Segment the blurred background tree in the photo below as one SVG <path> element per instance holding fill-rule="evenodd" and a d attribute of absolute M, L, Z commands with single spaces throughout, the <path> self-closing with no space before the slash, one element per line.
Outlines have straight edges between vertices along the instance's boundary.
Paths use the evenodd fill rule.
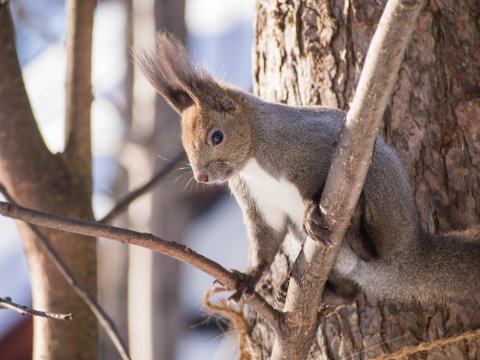
<path fill-rule="evenodd" d="M 254 1 L 203 1 L 103 0 L 96 6 L 93 40 L 93 90 L 92 125 L 93 209 L 97 219 L 102 217 L 121 196 L 150 177 L 154 170 L 172 159 L 180 148 L 178 120 L 159 100 L 151 87 L 133 67 L 130 52 L 132 47 L 153 45 L 155 29 L 168 29 L 185 40 L 193 56 L 207 65 L 217 76 L 250 90 L 250 54 Z M 212 279 L 160 256 L 99 238 L 97 242 L 98 256 L 98 294 L 100 301 L 117 325 L 123 338 L 128 339 L 133 358 L 150 359 L 192 359 L 231 358 L 236 346 L 229 336 L 219 336 L 217 320 L 209 320 L 200 305 L 202 292 L 211 286 Z M 226 265 L 243 269 L 246 263 L 245 237 L 239 210 L 231 199 L 223 196 L 220 188 L 207 189 L 195 187 L 188 169 L 181 169 L 167 176 L 155 192 L 144 196 L 132 205 L 127 213 L 116 219 L 116 224 L 144 231 L 151 231 L 165 238 L 186 243 Z M 16 28 L 16 43 L 29 98 L 41 135 L 52 153 L 63 152 L 65 99 L 65 52 L 63 45 L 66 24 L 64 0 L 35 1 L 19 0 L 10 4 Z M 0 273 L 3 293 L 22 303 L 30 303 L 30 292 L 21 247 L 11 221 L 2 218 L 2 252 L 0 258 Z M 31 358 L 31 320 L 12 313 L 0 312 L 0 358 L 18 359 Z M 114 359 L 118 356 L 109 339 L 100 330 L 101 358 Z M 46 310 L 79 312 L 66 301 L 61 306 L 38 306 Z M 2 72 L 0 83 L 5 91 L 11 91 L 11 84 Z M 95 254 L 87 256 L 94 265 L 81 267 L 92 276 L 95 262 Z M 88 346 L 85 342 L 78 351 L 89 351 L 96 355 L 96 345 Z M 38 272 L 39 278 L 50 278 L 52 284 L 57 284 L 57 277 Z M 73 334 L 81 328 L 77 322 L 69 325 Z M 76 358 L 75 349 L 59 358 Z M 26 197 L 34 197 L 27 191 L 15 188 Z M 53 172 L 40 175 L 54 181 Z M 29 142 L 23 142 L 26 152 L 32 151 Z M 94 319 L 87 328 L 97 329 Z M 22 105 L 28 110 L 29 106 L 24 96 Z M 2 107 L 0 117 L 10 114 Z M 181 161 L 174 167 L 181 168 L 186 166 Z M 74 255 L 77 261 L 83 258 L 78 252 Z M 13 42 L 13 33 L 8 33 L 8 40 Z M 61 341 L 62 333 L 51 341 Z M 84 200 L 90 204 L 90 197 L 86 195 Z M 17 198 L 22 205 L 30 204 Z M 82 196 L 79 191 L 71 195 Z"/>

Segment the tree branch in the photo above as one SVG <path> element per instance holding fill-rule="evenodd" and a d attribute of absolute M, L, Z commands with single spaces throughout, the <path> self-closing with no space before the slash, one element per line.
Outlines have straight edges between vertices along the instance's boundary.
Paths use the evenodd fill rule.
<path fill-rule="evenodd" d="M 48 312 L 36 310 L 31 308 L 14 303 L 10 298 L 6 297 L 4 298 L 0 298 L 0 307 L 11 310 L 18 313 L 22 315 L 26 315 L 37 316 L 51 319 L 62 320 L 72 320 L 72 313 L 65 314 Z"/>
<path fill-rule="evenodd" d="M 331 232 L 332 247 L 326 248 L 314 240 L 307 238 L 302 250 L 295 262 L 284 309 L 284 328 L 277 334 L 271 359 L 306 359 L 318 326 L 317 314 L 324 286 L 334 262 L 362 189 L 369 166 L 375 141 L 384 111 L 388 103 L 407 44 L 415 27 L 417 17 L 424 4 L 424 0 L 389 0 L 387 3 L 371 43 L 351 107 L 347 114 L 346 119 L 332 162 L 320 203 L 320 210 Z"/>
<path fill-rule="evenodd" d="M 179 152 L 170 160 L 163 166 L 155 172 L 151 179 L 141 186 L 127 194 L 127 195 L 117 202 L 117 203 L 104 217 L 99 220 L 100 223 L 108 224 L 109 223 L 122 212 L 135 200 L 150 190 L 173 169 L 178 162 L 185 158 L 185 154 L 184 151 Z"/>
<path fill-rule="evenodd" d="M 238 279 L 237 275 L 227 270 L 217 263 L 196 252 L 184 245 L 167 241 L 148 233 L 142 233 L 109 225 L 101 224 L 96 222 L 84 221 L 67 217 L 45 213 L 10 203 L 0 201 L 0 215 L 17 219 L 25 222 L 58 230 L 65 231 L 95 237 L 101 237 L 143 247 L 163 254 L 190 265 L 210 275 L 229 289 L 234 290 Z M 251 299 L 247 300 L 249 304 L 259 315 L 263 317 L 272 328 L 278 330 L 280 323 L 279 311 L 275 309 L 270 305 L 257 293 Z"/>
<path fill-rule="evenodd" d="M 69 161 L 73 162 L 74 169 L 91 178 L 91 136 L 90 115 L 92 99 L 91 78 L 93 16 L 96 3 L 96 0 L 70 0 L 67 2 L 68 26 L 66 43 L 67 53 L 66 102 L 65 135 L 66 142 L 65 153 Z"/>
<path fill-rule="evenodd" d="M 0 2 L 0 75 L 1 79 L 0 84 L 0 157 L 0 180 L 7 186 L 14 182 L 20 187 L 24 187 L 33 179 L 38 179 L 45 168 L 52 170 L 49 166 L 53 156 L 46 147 L 34 117 L 26 92 L 17 55 L 15 49 L 13 24 L 7 2 Z M 31 161 L 33 152 L 36 157 L 36 161 Z"/>

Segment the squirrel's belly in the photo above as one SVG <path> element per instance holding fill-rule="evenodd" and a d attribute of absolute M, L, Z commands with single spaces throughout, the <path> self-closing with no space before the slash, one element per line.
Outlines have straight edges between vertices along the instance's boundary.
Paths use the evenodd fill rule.
<path fill-rule="evenodd" d="M 245 167 L 239 174 L 244 180 L 248 188 L 253 200 L 263 216 L 265 221 L 274 229 L 281 232 L 285 227 L 287 217 L 300 229 L 302 228 L 304 208 L 303 201 L 297 188 L 287 180 L 282 178 L 276 179 L 260 167 L 256 160 L 249 160 Z"/>

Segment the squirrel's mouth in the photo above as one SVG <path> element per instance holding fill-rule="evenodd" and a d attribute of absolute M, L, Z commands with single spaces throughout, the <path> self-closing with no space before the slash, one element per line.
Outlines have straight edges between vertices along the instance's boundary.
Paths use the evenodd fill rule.
<path fill-rule="evenodd" d="M 229 168 L 222 174 L 218 174 L 216 178 L 212 179 L 211 183 L 222 184 L 223 184 L 228 181 L 229 178 L 234 174 L 234 170 L 230 168 Z"/>
<path fill-rule="evenodd" d="M 220 169 L 211 170 L 207 170 L 200 172 L 195 175 L 195 179 L 199 182 L 209 185 L 218 184 L 223 184 L 228 181 L 228 179 L 232 177 L 235 173 L 235 169 L 229 166 L 228 167 L 224 167 Z"/>

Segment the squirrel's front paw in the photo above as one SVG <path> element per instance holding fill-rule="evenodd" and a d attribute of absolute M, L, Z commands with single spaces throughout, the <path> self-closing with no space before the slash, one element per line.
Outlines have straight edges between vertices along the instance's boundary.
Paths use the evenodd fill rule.
<path fill-rule="evenodd" d="M 231 270 L 238 278 L 235 292 L 228 298 L 238 303 L 244 294 L 247 297 L 252 297 L 255 292 L 255 288 L 257 284 L 264 274 L 266 270 L 266 266 L 262 265 L 246 273 L 243 273 L 236 270 Z"/>
<path fill-rule="evenodd" d="M 327 246 L 331 246 L 331 231 L 327 228 L 323 218 L 319 210 L 318 203 L 313 202 L 305 208 L 303 229 L 306 234 L 311 238 L 318 241 Z"/>

